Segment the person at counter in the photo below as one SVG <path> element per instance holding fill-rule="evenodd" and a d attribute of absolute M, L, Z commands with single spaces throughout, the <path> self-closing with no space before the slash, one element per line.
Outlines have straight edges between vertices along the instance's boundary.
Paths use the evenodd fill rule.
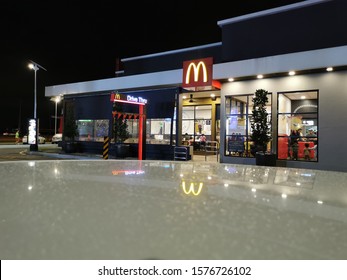
<path fill-rule="evenodd" d="M 313 160 L 317 160 L 317 141 L 313 141 L 314 145 L 313 147 L 310 147 L 307 149 L 312 150 L 313 150 L 314 154 L 313 155 Z"/>
<path fill-rule="evenodd" d="M 310 152 L 309 143 L 305 143 L 305 147 L 303 151 L 304 153 L 304 159 L 306 160 L 310 160 Z"/>
<path fill-rule="evenodd" d="M 292 146 L 291 144 L 292 150 L 292 159 L 294 160 L 298 160 L 298 156 L 299 146 L 298 141 L 297 139 L 293 139 L 292 142 Z"/>
<path fill-rule="evenodd" d="M 189 133 L 185 133 L 182 138 L 182 145 L 189 145 L 189 140 L 190 138 L 188 134 Z"/>
<path fill-rule="evenodd" d="M 199 139 L 200 141 L 200 146 L 203 147 L 206 145 L 206 136 L 203 134 L 202 133 Z"/>

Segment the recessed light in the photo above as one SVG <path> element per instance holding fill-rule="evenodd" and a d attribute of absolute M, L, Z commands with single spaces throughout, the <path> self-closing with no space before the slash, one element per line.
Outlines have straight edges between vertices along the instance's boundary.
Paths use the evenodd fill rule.
<path fill-rule="evenodd" d="M 229 78 L 228 80 L 229 82 L 233 82 L 234 80 L 234 78 Z"/>
<path fill-rule="evenodd" d="M 329 71 L 333 71 L 333 67 L 328 67 L 327 66 L 326 71 L 331 72 Z"/>
<path fill-rule="evenodd" d="M 291 76 L 295 75 L 296 74 L 295 71 L 290 71 L 288 74 Z"/>
<path fill-rule="evenodd" d="M 259 79 L 262 79 L 263 77 L 263 75 L 257 75 L 258 80 Z"/>

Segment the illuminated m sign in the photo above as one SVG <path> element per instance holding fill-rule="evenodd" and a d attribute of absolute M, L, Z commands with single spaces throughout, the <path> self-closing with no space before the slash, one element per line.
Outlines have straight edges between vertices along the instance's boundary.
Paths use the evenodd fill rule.
<path fill-rule="evenodd" d="M 200 87 L 211 86 L 212 84 L 212 77 L 213 59 L 214 58 L 211 57 L 207 58 L 196 60 L 187 61 L 183 62 L 183 79 L 182 86 L 185 88 Z"/>

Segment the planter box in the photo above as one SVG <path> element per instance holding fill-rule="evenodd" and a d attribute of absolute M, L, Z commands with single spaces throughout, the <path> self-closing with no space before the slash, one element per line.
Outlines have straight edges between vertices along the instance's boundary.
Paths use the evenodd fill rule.
<path fill-rule="evenodd" d="M 67 142 L 64 142 L 63 148 L 66 154 L 67 153 L 76 153 L 77 151 L 77 143 L 75 142 L 65 141 Z"/>
<path fill-rule="evenodd" d="M 130 146 L 129 144 L 117 143 L 113 145 L 115 146 L 114 147 L 115 157 L 118 158 L 125 158 L 129 156 L 130 152 Z"/>
<path fill-rule="evenodd" d="M 256 165 L 267 166 L 276 166 L 276 161 L 277 157 L 276 154 L 269 153 L 257 152 L 256 153 Z"/>

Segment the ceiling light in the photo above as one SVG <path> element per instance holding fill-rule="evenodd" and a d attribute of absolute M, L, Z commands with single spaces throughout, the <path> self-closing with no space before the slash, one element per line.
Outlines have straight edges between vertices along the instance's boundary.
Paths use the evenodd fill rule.
<path fill-rule="evenodd" d="M 229 78 L 228 80 L 229 82 L 233 82 L 234 80 L 234 78 Z"/>
<path fill-rule="evenodd" d="M 296 74 L 295 71 L 290 71 L 288 74 L 291 76 L 295 75 Z"/>
<path fill-rule="evenodd" d="M 327 66 L 326 71 L 331 72 L 329 71 L 333 71 L 333 67 L 328 67 Z"/>
<path fill-rule="evenodd" d="M 263 75 L 257 75 L 258 80 L 259 79 L 262 79 L 263 77 Z"/>

